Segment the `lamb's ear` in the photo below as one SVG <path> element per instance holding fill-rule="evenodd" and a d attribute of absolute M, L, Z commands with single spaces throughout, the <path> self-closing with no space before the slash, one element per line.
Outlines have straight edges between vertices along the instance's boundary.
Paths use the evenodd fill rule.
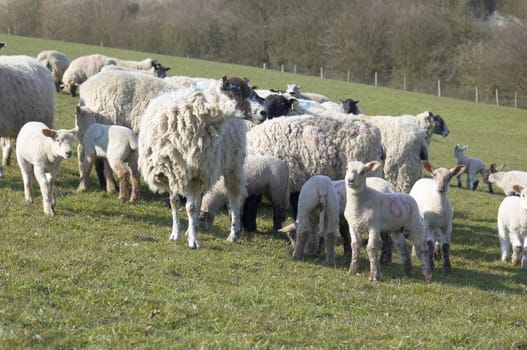
<path fill-rule="evenodd" d="M 450 170 L 450 177 L 453 177 L 458 175 L 464 172 L 465 170 L 465 166 L 463 165 L 457 165 L 457 166 L 451 169 Z"/>
<path fill-rule="evenodd" d="M 78 130 L 78 126 L 77 126 L 74 128 L 69 130 L 68 132 L 74 135 L 74 136 L 77 135 L 79 128 Z"/>
<path fill-rule="evenodd" d="M 505 164 L 504 163 L 498 168 L 496 168 L 496 171 L 501 171 L 505 168 Z"/>
<path fill-rule="evenodd" d="M 368 170 L 368 172 L 372 172 L 376 170 L 381 166 L 381 162 L 377 161 L 372 161 L 370 162 L 365 164 L 365 165 Z"/>
<path fill-rule="evenodd" d="M 348 158 L 346 154 L 345 153 L 341 153 L 340 157 L 343 163 L 343 164 L 347 164 L 348 162 Z"/>
<path fill-rule="evenodd" d="M 53 130 L 49 129 L 45 128 L 47 129 L 42 129 L 42 132 L 44 136 L 54 138 L 54 137 L 56 134 L 57 133 Z"/>
<path fill-rule="evenodd" d="M 428 172 L 433 173 L 434 168 L 433 168 L 432 164 L 428 161 L 426 160 L 422 160 L 421 162 L 423 166 Z"/>
<path fill-rule="evenodd" d="M 517 185 L 513 185 L 512 187 L 515 192 L 519 194 L 520 194 L 523 189 L 523 186 Z"/>

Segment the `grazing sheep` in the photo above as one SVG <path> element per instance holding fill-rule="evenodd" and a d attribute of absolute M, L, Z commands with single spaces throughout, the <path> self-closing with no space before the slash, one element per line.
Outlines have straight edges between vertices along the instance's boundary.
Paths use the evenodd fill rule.
<path fill-rule="evenodd" d="M 43 65 L 34 58 L 27 56 L 19 55 L 9 56 L 0 56 L 0 107 L 0 135 L 2 146 L 2 163 L 8 166 L 12 149 L 12 144 L 22 126 L 29 121 L 40 121 L 52 128 L 54 123 L 55 103 L 55 90 L 51 72 Z M 2 166 L 0 166 L 0 177 L 2 177 Z"/>
<path fill-rule="evenodd" d="M 464 172 L 467 174 L 466 183 L 466 189 L 476 190 L 480 180 L 477 179 L 477 174 L 481 174 L 480 175 L 485 182 L 486 176 L 486 167 L 484 163 L 481 159 L 472 157 L 465 156 L 464 151 L 469 148 L 467 145 L 463 146 L 457 144 L 454 150 L 454 154 L 459 164 L 465 166 L 465 171 L 457 176 L 457 183 L 459 188 L 463 187 L 462 186 L 461 181 L 461 176 Z M 493 192 L 492 185 L 489 181 L 487 184 L 489 194 Z"/>
<path fill-rule="evenodd" d="M 285 162 L 273 156 L 254 156 L 248 155 L 244 164 L 244 170 L 247 180 L 247 190 L 242 197 L 242 203 L 247 203 L 247 206 L 243 205 L 242 222 L 242 227 L 248 232 L 252 232 L 256 231 L 256 217 L 259 201 L 257 198 L 248 198 L 246 197 L 258 197 L 260 200 L 262 195 L 266 197 L 270 202 L 273 208 L 273 234 L 276 234 L 285 218 L 284 212 L 289 206 L 289 191 L 288 186 L 289 170 Z M 207 230 L 211 227 L 217 211 L 228 202 L 228 196 L 223 177 L 203 196 L 199 218 L 200 222 L 200 226 Z M 249 203 L 245 202 L 248 199 Z"/>
<path fill-rule="evenodd" d="M 424 221 L 425 239 L 427 243 L 430 264 L 432 271 L 434 267 L 434 246 L 435 248 L 436 257 L 443 259 L 443 271 L 450 274 L 452 270 L 449 257 L 450 242 L 452 231 L 453 209 L 448 197 L 449 184 L 451 179 L 464 171 L 464 165 L 458 165 L 451 169 L 441 167 L 437 168 L 427 161 L 423 161 L 423 165 L 426 170 L 432 174 L 432 178 L 424 178 L 417 181 L 411 189 L 410 194 L 416 201 Z"/>
<path fill-rule="evenodd" d="M 520 193 L 520 197 L 514 196 L 509 196 L 505 198 L 499 206 L 498 215 L 498 227 L 501 256 L 501 260 L 505 262 L 511 261 L 511 245 L 512 247 L 512 262 L 514 266 L 521 265 L 522 269 L 527 269 L 527 187 L 513 185 L 514 192 Z"/>
<path fill-rule="evenodd" d="M 294 84 L 288 84 L 287 87 L 286 94 L 288 94 L 293 97 L 300 99 L 310 100 L 315 101 L 319 103 L 327 102 L 331 100 L 327 97 L 323 95 L 317 93 L 307 92 L 300 92 L 301 86 Z"/>
<path fill-rule="evenodd" d="M 64 72 L 66 71 L 70 64 L 70 60 L 64 53 L 54 50 L 46 50 L 39 53 L 36 59 L 44 65 L 51 71 L 53 79 L 55 83 L 55 87 L 57 92 L 59 92 Z"/>
<path fill-rule="evenodd" d="M 21 171 L 24 185 L 24 194 L 26 202 L 32 203 L 34 198 L 33 196 L 32 183 L 34 177 L 39 184 L 41 193 L 43 200 L 43 207 L 45 215 L 54 216 L 56 213 L 55 207 L 56 199 L 56 195 L 54 187 L 56 177 L 62 160 L 70 158 L 72 154 L 75 130 L 57 130 L 49 129 L 43 122 L 28 122 L 21 129 L 16 139 L 16 153 L 17 161 Z"/>
<path fill-rule="evenodd" d="M 486 177 L 483 181 L 488 183 L 495 184 L 502 189 L 506 196 L 518 195 L 520 194 L 514 191 L 513 185 L 517 184 L 524 187 L 527 187 L 527 172 L 514 170 L 510 171 L 503 171 L 505 165 L 503 164 L 500 168 L 496 168 L 496 164 L 491 164 L 490 168 L 485 171 Z"/>
<path fill-rule="evenodd" d="M 126 60 L 115 58 L 115 65 L 119 66 L 140 71 L 144 71 L 150 74 L 159 78 L 166 78 L 166 72 L 171 69 L 168 67 L 164 67 L 159 61 L 149 58 L 139 61 Z"/>
<path fill-rule="evenodd" d="M 339 222 L 339 205 L 336 191 L 330 178 L 323 175 L 316 175 L 307 180 L 303 185 L 300 192 L 299 199 L 298 215 L 296 221 L 296 237 L 293 255 L 293 259 L 298 260 L 302 259 L 303 254 L 319 254 L 318 250 L 320 245 L 320 239 L 324 239 L 324 244 L 326 255 L 326 265 L 336 265 L 336 253 L 335 249 L 337 234 L 337 229 Z"/>
<path fill-rule="evenodd" d="M 181 89 L 175 92 L 163 94 L 152 100 L 141 118 L 139 138 L 139 168 L 144 179 L 152 191 L 169 192 L 173 222 L 170 240 L 176 240 L 180 237 L 179 206 L 178 193 L 186 198 L 186 209 L 189 222 L 187 232 L 188 245 L 192 248 L 199 248 L 197 233 L 198 218 L 202 195 L 223 175 L 229 195 L 229 205 L 231 216 L 231 228 L 228 240 L 234 243 L 241 235 L 240 216 L 240 198 L 244 181 L 243 165 L 246 152 L 246 124 L 241 118 L 246 118 L 252 113 L 249 100 L 252 90 L 245 79 L 225 77 L 203 90 Z"/>
<path fill-rule="evenodd" d="M 369 235 L 368 240 L 367 251 L 370 263 L 370 270 L 369 279 L 375 281 L 380 280 L 380 268 L 377 256 L 377 248 L 381 231 L 390 232 L 402 262 L 405 274 L 410 277 L 412 268 L 408 246 L 402 233 L 408 233 L 413 240 L 417 255 L 421 263 L 422 273 L 426 281 L 431 280 L 432 272 L 428 258 L 428 251 L 424 236 L 423 223 L 416 201 L 409 195 L 405 193 L 381 193 L 366 185 L 366 178 L 367 174 L 377 169 L 381 164 L 377 160 L 365 164 L 359 161 L 352 161 L 348 163 L 345 179 L 346 187 L 346 205 L 344 215 L 350 227 L 352 253 L 349 274 L 356 274 L 358 270 L 359 255 L 361 243 L 360 233 L 367 231 Z"/>
<path fill-rule="evenodd" d="M 69 66 L 63 74 L 61 89 L 74 97 L 76 96 L 77 88 L 90 77 L 98 73 L 105 65 L 115 65 L 117 61 L 113 58 L 98 54 L 92 54 L 94 55 L 82 56 L 72 60 Z"/>
<path fill-rule="evenodd" d="M 118 174 L 119 182 L 119 202 L 123 203 L 128 198 L 127 180 L 130 176 L 131 187 L 130 202 L 134 202 L 138 194 L 139 174 L 137 161 L 138 157 L 137 150 L 137 138 L 131 129 L 117 125 L 108 125 L 96 123 L 93 114 L 76 113 L 76 124 L 78 128 L 79 141 L 81 139 L 81 146 L 78 154 L 79 170 L 81 180 L 76 192 L 82 192 L 86 190 L 89 177 L 92 168 L 95 162 L 96 158 L 103 158 L 108 163 L 106 169 L 110 169 L 114 171 Z M 113 178 L 109 171 L 106 175 L 106 185 L 113 185 Z M 107 188 L 108 192 L 113 192 L 114 188 Z"/>

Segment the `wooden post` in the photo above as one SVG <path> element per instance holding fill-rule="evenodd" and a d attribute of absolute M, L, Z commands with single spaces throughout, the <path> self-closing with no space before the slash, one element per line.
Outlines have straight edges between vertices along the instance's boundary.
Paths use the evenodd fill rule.
<path fill-rule="evenodd" d="M 264 61 L 263 66 L 264 71 L 266 68 L 266 64 Z"/>
<path fill-rule="evenodd" d="M 441 97 L 441 86 L 440 81 L 438 78 L 437 85 L 438 97 Z"/>
<path fill-rule="evenodd" d="M 349 84 L 350 80 L 350 70 L 348 70 L 347 75 L 347 81 Z"/>
<path fill-rule="evenodd" d="M 374 85 L 377 86 L 378 84 L 378 76 L 377 72 L 375 72 L 374 77 Z"/>
<path fill-rule="evenodd" d="M 403 91 L 406 91 L 407 87 L 406 89 L 406 75 L 404 75 L 403 78 Z"/>
<path fill-rule="evenodd" d="M 281 71 L 283 74 L 284 70 L 284 66 L 285 65 L 281 64 Z"/>
<path fill-rule="evenodd" d="M 514 100 L 514 108 L 517 108 L 518 104 L 518 100 L 517 91 L 515 91 Z"/>
<path fill-rule="evenodd" d="M 475 102 L 478 103 L 479 103 L 479 93 L 477 85 L 475 88 Z"/>
<path fill-rule="evenodd" d="M 297 74 L 297 67 L 295 63 L 294 68 L 294 74 Z"/>
<path fill-rule="evenodd" d="M 496 103 L 498 107 L 499 105 L 499 93 L 497 87 L 495 91 L 496 99 Z"/>
<path fill-rule="evenodd" d="M 320 70 L 320 78 L 323 79 L 324 77 L 323 67 L 321 67 Z"/>

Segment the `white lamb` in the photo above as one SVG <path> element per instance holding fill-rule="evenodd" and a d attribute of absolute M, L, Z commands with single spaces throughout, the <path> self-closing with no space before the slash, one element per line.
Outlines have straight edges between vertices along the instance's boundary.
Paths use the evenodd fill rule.
<path fill-rule="evenodd" d="M 165 67 L 157 60 L 150 58 L 146 58 L 141 61 L 127 60 L 120 59 L 118 58 L 114 58 L 117 66 L 119 66 L 135 70 L 147 72 L 152 75 L 161 78 L 166 78 L 166 72 L 171 69 L 169 67 Z"/>
<path fill-rule="evenodd" d="M 78 128 L 78 136 L 81 143 L 78 154 L 80 182 L 76 192 L 82 192 L 86 190 L 90 173 L 95 162 L 96 158 L 103 158 L 107 164 L 106 169 L 110 169 L 117 173 L 119 180 L 119 202 L 123 203 L 128 197 L 127 181 L 130 177 L 131 187 L 131 193 L 129 197 L 130 202 L 134 202 L 137 198 L 139 181 L 138 158 L 137 150 L 138 146 L 137 138 L 133 131 L 129 128 L 117 125 L 108 125 L 96 123 L 94 116 L 77 108 L 76 119 L 76 124 Z M 106 183 L 108 192 L 114 192 L 112 173 L 108 171 L 106 173 Z"/>
<path fill-rule="evenodd" d="M 466 183 L 466 189 L 476 190 L 476 189 L 480 181 L 476 178 L 478 173 L 484 181 L 486 178 L 486 167 L 484 162 L 480 158 L 469 157 L 464 154 L 464 151 L 469 148 L 467 145 L 463 146 L 457 144 L 454 149 L 454 155 L 457 159 L 458 163 L 465 166 L 465 171 L 457 176 L 457 183 L 459 188 L 463 187 L 462 186 L 461 181 L 461 176 L 464 172 L 467 174 Z M 491 183 L 487 183 L 489 193 L 493 192 Z"/>
<path fill-rule="evenodd" d="M 505 262 L 511 261 L 511 245 L 512 247 L 512 262 L 514 266 L 521 265 L 522 269 L 527 269 L 527 187 L 523 187 L 518 185 L 513 185 L 514 191 L 520 194 L 520 196 L 509 196 L 505 198 L 499 206 L 498 215 L 498 227 L 501 256 L 501 260 Z"/>
<path fill-rule="evenodd" d="M 432 178 L 424 178 L 417 181 L 411 189 L 410 194 L 416 201 L 424 221 L 425 239 L 427 243 L 430 264 L 432 271 L 434 267 L 434 249 L 437 257 L 443 259 L 443 269 L 445 273 L 451 273 L 452 270 L 449 257 L 450 244 L 452 231 L 453 209 L 448 196 L 449 183 L 451 179 L 464 171 L 464 165 L 458 165 L 452 169 L 448 169 L 443 167 L 435 168 L 427 161 L 423 161 L 423 165 L 426 170 L 432 174 Z"/>
<path fill-rule="evenodd" d="M 293 97 L 301 99 L 310 100 L 317 101 L 315 102 L 321 103 L 330 101 L 330 99 L 322 94 L 310 92 L 301 92 L 301 86 L 300 86 L 296 84 L 287 84 L 287 88 L 286 93 Z"/>
<path fill-rule="evenodd" d="M 98 54 L 92 54 L 94 55 L 83 56 L 73 59 L 63 75 L 61 89 L 74 97 L 76 96 L 77 88 L 90 77 L 98 73 L 105 65 L 115 65 L 117 61 L 113 58 Z"/>
<path fill-rule="evenodd" d="M 60 91 L 60 87 L 64 73 L 70 64 L 70 60 L 64 53 L 54 50 L 46 50 L 39 53 L 36 59 L 44 65 L 51 71 L 53 79 L 55 83 L 56 91 L 58 92 Z"/>
<path fill-rule="evenodd" d="M 495 184 L 502 189 L 506 196 L 519 195 L 519 193 L 515 192 L 513 186 L 516 184 L 527 188 L 527 172 L 514 170 L 510 171 L 503 171 L 505 165 L 503 164 L 500 168 L 496 168 L 496 164 L 491 164 L 490 168 L 485 172 L 487 177 L 487 183 Z"/>
<path fill-rule="evenodd" d="M 404 193 L 381 193 L 367 186 L 366 181 L 367 174 L 380 166 L 380 162 L 374 161 L 365 164 L 359 161 L 350 161 L 348 165 L 345 178 L 346 186 L 346 206 L 344 214 L 350 228 L 352 252 L 349 274 L 357 274 L 359 266 L 359 255 L 361 244 L 361 232 L 368 231 L 368 240 L 367 251 L 370 263 L 370 269 L 369 280 L 380 281 L 380 269 L 377 252 L 381 231 L 390 232 L 393 240 L 402 262 L 404 271 L 407 276 L 411 275 L 412 266 L 408 246 L 402 233 L 408 233 L 411 237 L 416 248 L 416 253 L 421 263 L 422 273 L 426 281 L 431 281 L 432 273 L 428 257 L 428 251 L 424 236 L 423 223 L 416 201 L 409 195 Z"/>
<path fill-rule="evenodd" d="M 239 118 L 246 118 L 250 113 L 250 104 L 248 100 L 252 91 L 244 79 L 224 77 L 204 90 L 182 89 L 172 93 L 166 93 L 152 100 L 141 119 L 139 138 L 139 166 L 142 176 L 152 191 L 169 192 L 173 222 L 170 240 L 178 240 L 181 230 L 178 212 L 179 206 L 178 193 L 186 198 L 186 209 L 189 222 L 187 232 L 188 245 L 192 248 L 199 248 L 197 233 L 199 211 L 203 194 L 223 175 L 229 195 L 229 205 L 231 216 L 231 228 L 228 240 L 234 243 L 241 235 L 240 214 L 240 197 L 244 181 L 243 165 L 245 157 L 246 133 L 245 122 Z"/>
<path fill-rule="evenodd" d="M 28 122 L 21 129 L 16 139 L 16 153 L 17 161 L 21 171 L 24 185 L 24 194 L 26 202 L 32 203 L 34 199 L 33 195 L 32 182 L 34 177 L 39 184 L 41 193 L 43 200 L 43 207 L 45 215 L 54 216 L 56 213 L 55 207 L 56 199 L 56 195 L 54 187 L 56 177 L 62 160 L 70 158 L 72 154 L 75 130 L 57 130 L 49 129 L 43 122 Z"/>
<path fill-rule="evenodd" d="M 337 236 L 337 231 L 339 223 L 339 205 L 336 191 L 330 178 L 323 175 L 315 175 L 305 182 L 300 191 L 299 200 L 298 214 L 296 222 L 296 236 L 293 255 L 293 259 L 298 260 L 302 259 L 303 254 L 313 254 L 318 253 L 320 238 L 324 238 L 324 244 L 326 256 L 326 264 L 331 265 L 336 265 L 336 252 L 335 248 Z"/>
<path fill-rule="evenodd" d="M 22 55 L 6 56 L 1 55 L 0 60 L 0 134 L 2 146 L 2 159 L 3 165 L 8 165 L 11 157 L 13 141 L 24 124 L 30 121 L 39 121 L 52 127 L 54 123 L 55 103 L 55 89 L 53 79 L 49 70 L 34 58 Z M 0 164 L 0 177 L 3 177 L 2 168 Z"/>

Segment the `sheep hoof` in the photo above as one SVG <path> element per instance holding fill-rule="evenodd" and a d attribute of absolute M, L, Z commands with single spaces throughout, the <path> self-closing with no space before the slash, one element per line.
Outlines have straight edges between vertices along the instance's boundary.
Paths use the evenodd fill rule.
<path fill-rule="evenodd" d="M 351 263 L 350 266 L 348 273 L 350 275 L 356 275 L 358 272 L 358 264 L 356 263 Z"/>
<path fill-rule="evenodd" d="M 450 274 L 452 273 L 452 269 L 451 265 L 444 265 L 443 268 L 443 272 L 446 274 Z"/>
<path fill-rule="evenodd" d="M 369 275 L 369 281 L 373 281 L 376 282 L 380 281 L 381 277 L 380 278 L 380 273 L 377 271 L 371 271 Z"/>
<path fill-rule="evenodd" d="M 170 241 L 175 241 L 179 239 L 179 234 L 175 233 L 171 233 L 171 234 L 169 238 Z"/>
<path fill-rule="evenodd" d="M 431 272 L 427 273 L 428 272 L 423 272 L 423 276 L 425 281 L 427 282 L 431 282 L 432 280 L 432 274 Z"/>
<path fill-rule="evenodd" d="M 189 248 L 194 249 L 198 249 L 200 248 L 199 244 L 197 240 L 195 240 L 191 242 L 189 240 Z"/>
<path fill-rule="evenodd" d="M 234 243 L 235 242 L 239 239 L 241 234 L 240 233 L 240 232 L 236 233 L 232 233 L 228 236 L 227 241 Z"/>

